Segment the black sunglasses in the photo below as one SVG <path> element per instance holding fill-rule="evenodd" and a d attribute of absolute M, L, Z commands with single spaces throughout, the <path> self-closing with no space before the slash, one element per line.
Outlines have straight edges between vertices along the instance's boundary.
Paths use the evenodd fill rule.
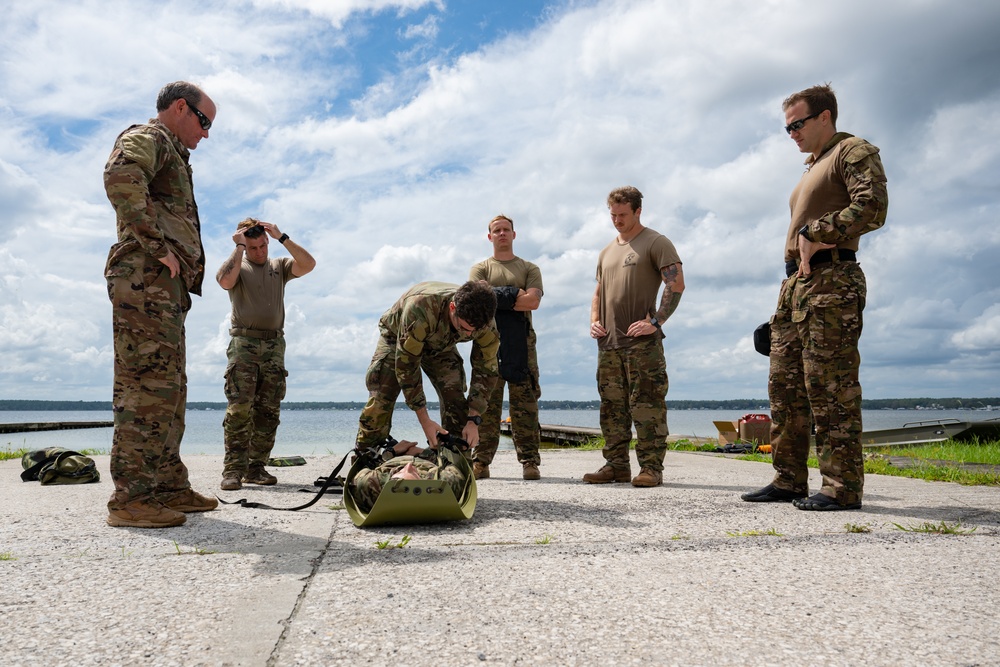
<path fill-rule="evenodd" d="M 205 115 L 193 104 L 189 100 L 185 100 L 189 108 L 198 118 L 201 128 L 206 131 L 210 129 L 212 125 L 212 120 Z"/>
<path fill-rule="evenodd" d="M 786 133 L 791 134 L 793 131 L 797 131 L 802 129 L 807 121 L 820 115 L 823 111 L 814 113 L 806 117 L 796 120 L 784 127 Z"/>
<path fill-rule="evenodd" d="M 248 228 L 243 232 L 245 237 L 252 239 L 255 239 L 260 236 L 265 232 L 264 228 L 260 225 L 255 225 Z"/>

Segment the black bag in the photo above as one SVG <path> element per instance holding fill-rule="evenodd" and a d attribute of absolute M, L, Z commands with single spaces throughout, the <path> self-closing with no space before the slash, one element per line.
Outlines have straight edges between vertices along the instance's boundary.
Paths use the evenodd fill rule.
<path fill-rule="evenodd" d="M 57 447 L 52 447 L 44 449 L 27 452 L 22 456 L 22 466 L 24 470 L 21 474 L 22 481 L 38 481 L 43 485 L 95 483 L 100 481 L 100 474 L 93 459 L 77 452 Z"/>
<path fill-rule="evenodd" d="M 754 330 L 753 335 L 754 348 L 759 353 L 765 356 L 769 356 L 771 347 L 770 338 L 770 324 L 769 321 L 760 325 Z"/>

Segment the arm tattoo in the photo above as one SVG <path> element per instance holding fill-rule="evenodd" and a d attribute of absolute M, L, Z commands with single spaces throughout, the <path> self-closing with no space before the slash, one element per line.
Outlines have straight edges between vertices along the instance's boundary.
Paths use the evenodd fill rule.
<path fill-rule="evenodd" d="M 235 265 L 235 258 L 232 255 L 223 265 L 219 270 L 216 277 L 219 282 L 222 278 L 230 273 L 234 269 Z"/>
<path fill-rule="evenodd" d="M 655 315 L 659 322 L 665 322 L 675 311 L 680 301 L 682 293 L 673 291 L 674 285 L 679 275 L 679 264 L 672 264 L 662 269 L 662 275 L 665 286 L 659 307 Z"/>

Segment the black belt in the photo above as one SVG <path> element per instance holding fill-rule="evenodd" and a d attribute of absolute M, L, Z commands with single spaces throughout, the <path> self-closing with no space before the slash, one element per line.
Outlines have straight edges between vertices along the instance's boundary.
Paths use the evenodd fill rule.
<path fill-rule="evenodd" d="M 230 335 L 232 336 L 247 337 L 266 340 L 274 339 L 283 335 L 281 331 L 267 330 L 257 330 L 234 327 L 230 329 Z"/>
<path fill-rule="evenodd" d="M 827 249 L 815 252 L 809 262 L 811 268 L 836 261 L 843 262 L 857 262 L 856 253 L 854 250 L 846 249 Z M 785 262 L 786 277 L 790 277 L 798 271 L 798 260 L 790 260 Z M 833 256 L 836 251 L 836 258 Z"/>

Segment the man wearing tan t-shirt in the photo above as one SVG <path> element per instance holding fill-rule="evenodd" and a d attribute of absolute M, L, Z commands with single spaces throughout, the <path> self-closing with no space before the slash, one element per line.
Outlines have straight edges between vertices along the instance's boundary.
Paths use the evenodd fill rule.
<path fill-rule="evenodd" d="M 227 352 L 228 364 L 225 377 L 225 389 L 228 405 L 224 421 L 225 453 L 222 490 L 237 490 L 245 483 L 272 485 L 278 480 L 264 469 L 273 447 L 280 414 L 280 403 L 285 394 L 287 373 L 284 366 L 284 287 L 288 280 L 305 275 L 315 268 L 315 258 L 271 223 L 248 218 L 239 223 L 233 238 L 236 245 L 233 252 L 217 273 L 217 281 L 229 294 L 232 306 L 231 341 Z M 268 237 L 278 240 L 290 253 L 290 258 L 268 258 Z"/>
<path fill-rule="evenodd" d="M 597 472 L 584 475 L 584 481 L 590 483 L 629 482 L 638 487 L 660 486 L 668 435 L 665 400 L 668 384 L 661 326 L 675 312 L 685 286 L 681 262 L 673 245 L 667 238 L 640 223 L 642 193 L 631 185 L 610 192 L 607 202 L 618 236 L 600 253 L 597 270 L 597 284 L 592 301 L 590 335 L 597 340 L 599 349 L 597 379 L 601 399 L 600 422 L 605 442 L 603 453 L 607 463 Z M 632 479 L 629 457 L 633 421 L 637 436 L 636 454 L 640 473 Z M 660 301 L 656 300 L 661 282 L 664 287 Z"/>
<path fill-rule="evenodd" d="M 496 325 L 500 334 L 499 367 L 500 376 L 492 392 L 480 429 L 480 441 L 475 449 L 473 471 L 476 479 L 490 478 L 489 467 L 498 448 L 505 385 L 508 389 L 511 430 L 517 457 L 522 466 L 522 477 L 526 480 L 540 480 L 540 431 L 538 409 L 540 390 L 536 348 L 536 336 L 532 326 L 531 311 L 538 309 L 543 292 L 541 273 L 537 266 L 516 256 L 513 251 L 513 242 L 516 237 L 513 221 L 504 215 L 497 215 L 488 223 L 488 239 L 493 245 L 493 255 L 473 266 L 470 272 L 469 280 L 484 280 L 492 286 L 497 297 Z"/>

